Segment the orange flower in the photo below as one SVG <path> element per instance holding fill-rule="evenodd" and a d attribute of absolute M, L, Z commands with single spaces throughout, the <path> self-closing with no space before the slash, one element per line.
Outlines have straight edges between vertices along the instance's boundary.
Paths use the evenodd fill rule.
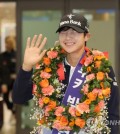
<path fill-rule="evenodd" d="M 97 80 L 103 80 L 104 78 L 104 73 L 102 72 L 98 72 L 97 75 Z"/>
<path fill-rule="evenodd" d="M 98 95 L 98 98 L 103 99 L 103 95 Z"/>
<path fill-rule="evenodd" d="M 95 61 L 95 67 L 98 68 L 100 67 L 101 63 L 101 61 Z"/>
<path fill-rule="evenodd" d="M 104 88 L 106 89 L 102 89 L 102 94 L 107 97 L 108 96 L 109 96 L 111 92 L 110 88 Z"/>
<path fill-rule="evenodd" d="M 51 68 L 46 67 L 44 70 L 44 71 L 48 73 L 52 71 Z"/>
<path fill-rule="evenodd" d="M 90 99 L 87 99 L 83 102 L 86 103 L 88 106 L 91 102 L 91 100 Z"/>
<path fill-rule="evenodd" d="M 81 128 L 83 128 L 85 125 L 85 120 L 80 118 L 76 118 L 75 120 L 75 124 Z"/>
<path fill-rule="evenodd" d="M 77 109 L 76 112 L 76 116 L 81 116 L 81 114 Z"/>
<path fill-rule="evenodd" d="M 100 109 L 99 105 L 96 105 L 94 109 L 94 112 L 99 113 L 101 109 Z"/>
<path fill-rule="evenodd" d="M 102 55 L 96 55 L 98 56 L 94 56 L 94 60 L 100 60 L 106 57 Z"/>
<path fill-rule="evenodd" d="M 87 95 L 90 101 L 92 101 L 96 100 L 97 94 L 93 93 L 94 92 L 89 92 Z"/>
<path fill-rule="evenodd" d="M 41 118 L 43 119 L 38 120 L 37 124 L 40 124 L 38 125 L 43 124 L 45 123 L 45 117 Z"/>
<path fill-rule="evenodd" d="M 103 89 L 104 87 L 104 83 L 102 82 L 100 82 L 100 85 Z"/>
<path fill-rule="evenodd" d="M 56 119 L 56 120 L 60 120 L 61 116 L 57 116 Z"/>
<path fill-rule="evenodd" d="M 73 127 L 75 123 L 74 120 L 70 122 L 69 121 L 69 126 L 72 127 Z"/>
<path fill-rule="evenodd" d="M 45 104 L 49 103 L 50 99 L 47 97 L 45 97 L 44 96 L 43 101 Z"/>
<path fill-rule="evenodd" d="M 46 57 L 43 58 L 43 63 L 46 65 L 50 65 L 51 62 L 50 58 Z"/>
<path fill-rule="evenodd" d="M 60 119 L 61 124 L 65 126 L 68 125 L 68 119 L 64 116 L 63 115 Z"/>
<path fill-rule="evenodd" d="M 51 100 L 49 103 L 49 107 L 53 109 L 56 107 L 56 101 Z"/>
<path fill-rule="evenodd" d="M 39 83 L 42 88 L 48 87 L 49 85 L 49 81 L 46 79 L 44 79 L 39 82 L 41 83 Z"/>
<path fill-rule="evenodd" d="M 91 66 L 87 67 L 87 72 L 91 72 L 91 67 L 89 67 Z"/>

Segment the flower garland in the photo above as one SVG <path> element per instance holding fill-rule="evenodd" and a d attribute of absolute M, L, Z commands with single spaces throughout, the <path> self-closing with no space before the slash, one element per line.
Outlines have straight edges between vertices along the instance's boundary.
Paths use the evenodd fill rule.
<path fill-rule="evenodd" d="M 34 100 L 36 104 L 34 109 L 33 110 L 33 114 L 31 115 L 31 119 L 33 119 L 37 120 L 37 125 L 31 133 L 31 134 L 34 133 L 43 126 L 51 129 L 55 128 L 59 131 L 67 131 L 71 130 L 74 132 L 78 132 L 83 129 L 86 133 L 91 134 L 105 133 L 109 134 L 110 132 L 110 127 L 109 129 L 106 123 L 108 114 L 107 109 L 107 100 L 109 100 L 111 91 L 110 86 L 111 78 L 109 78 L 108 73 L 110 72 L 109 67 L 110 67 L 110 63 L 106 57 L 105 54 L 97 50 L 93 50 L 91 51 L 87 49 L 85 50 L 87 51 L 85 56 L 84 57 L 81 62 L 83 65 L 83 70 L 86 74 L 86 79 L 80 92 L 83 95 L 79 103 L 75 107 L 69 106 L 71 105 L 65 106 L 62 104 L 60 104 L 59 99 L 63 97 L 62 95 L 62 91 L 65 87 L 65 86 L 60 80 L 59 74 L 61 73 L 60 66 L 64 59 L 66 55 L 65 51 L 59 46 L 55 46 L 54 48 L 48 49 L 45 55 L 41 61 L 37 64 L 32 77 L 34 85 L 33 90 Z"/>

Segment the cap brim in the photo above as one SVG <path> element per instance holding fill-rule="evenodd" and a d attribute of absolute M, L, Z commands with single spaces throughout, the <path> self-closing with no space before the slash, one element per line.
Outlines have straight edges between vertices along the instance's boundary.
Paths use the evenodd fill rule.
<path fill-rule="evenodd" d="M 65 27 L 69 27 L 80 33 L 84 33 L 86 31 L 84 30 L 79 27 L 71 25 L 65 25 L 60 27 L 59 27 L 56 32 L 56 33 L 61 31 L 61 29 Z"/>

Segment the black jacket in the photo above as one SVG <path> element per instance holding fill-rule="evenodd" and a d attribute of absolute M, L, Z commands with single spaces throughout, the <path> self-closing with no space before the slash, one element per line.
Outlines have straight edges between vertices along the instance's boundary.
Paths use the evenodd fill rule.
<path fill-rule="evenodd" d="M 13 49 L 11 52 L 8 52 L 6 51 L 0 54 L 0 86 L 1 84 L 5 84 L 9 87 L 7 88 L 12 88 L 11 85 L 14 86 L 12 84 L 12 80 L 10 76 L 12 75 L 10 74 L 15 74 L 16 72 L 16 53 Z"/>

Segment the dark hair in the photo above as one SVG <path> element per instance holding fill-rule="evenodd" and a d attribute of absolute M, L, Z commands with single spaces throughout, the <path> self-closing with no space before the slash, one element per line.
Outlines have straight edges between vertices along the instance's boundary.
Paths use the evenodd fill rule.
<path fill-rule="evenodd" d="M 84 37 L 85 37 L 87 33 L 85 31 L 84 33 Z M 85 45 L 86 47 L 87 43 L 85 40 Z"/>

